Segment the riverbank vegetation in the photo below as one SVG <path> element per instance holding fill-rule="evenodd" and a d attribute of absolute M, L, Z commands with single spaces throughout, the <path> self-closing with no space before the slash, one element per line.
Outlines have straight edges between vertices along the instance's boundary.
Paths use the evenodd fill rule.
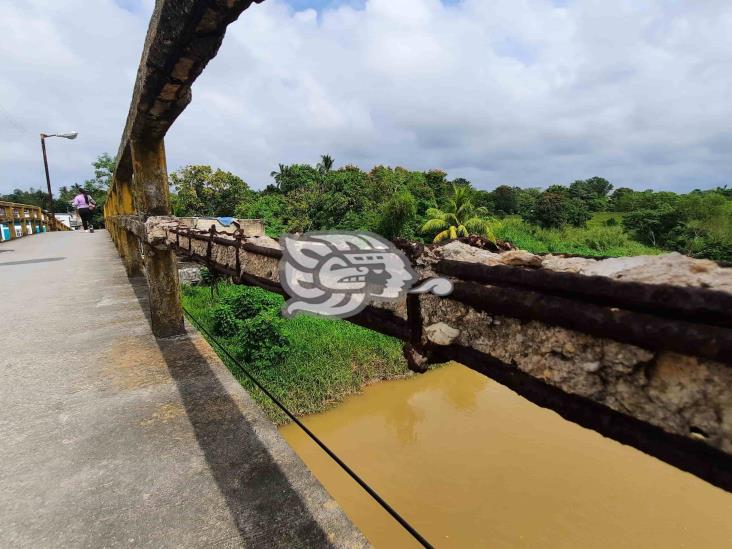
<path fill-rule="evenodd" d="M 285 232 L 301 232 L 319 230 L 369 230 L 390 238 L 398 237 L 426 242 L 448 239 L 470 232 L 489 238 L 506 240 L 518 247 L 537 253 L 565 253 L 594 256 L 613 256 L 647 254 L 675 251 L 697 257 L 732 261 L 732 189 L 697 190 L 684 194 L 616 188 L 601 176 L 542 188 L 522 188 L 503 185 L 489 191 L 477 189 L 466 179 L 449 179 L 446 173 L 440 170 L 420 171 L 378 166 L 367 172 L 350 165 L 335 169 L 333 158 L 326 155 L 314 166 L 307 164 L 281 165 L 271 174 L 274 182 L 260 191 L 253 191 L 239 176 L 204 166 L 188 166 L 170 175 L 175 188 L 174 207 L 176 215 L 235 215 L 239 217 L 264 219 L 269 235 L 275 237 Z"/>
<path fill-rule="evenodd" d="M 400 378 L 410 375 L 402 354 L 402 344 L 398 340 L 341 320 L 301 315 L 293 319 L 284 319 L 278 314 L 284 299 L 280 296 L 261 289 L 219 282 L 211 286 L 183 286 L 183 305 L 239 361 L 244 364 L 261 383 L 297 415 L 319 412 L 334 406 L 351 394 L 359 392 L 366 385 L 380 380 Z M 219 354 L 231 371 L 276 424 L 287 423 L 287 417 L 245 376 L 241 374 L 225 355 Z"/>

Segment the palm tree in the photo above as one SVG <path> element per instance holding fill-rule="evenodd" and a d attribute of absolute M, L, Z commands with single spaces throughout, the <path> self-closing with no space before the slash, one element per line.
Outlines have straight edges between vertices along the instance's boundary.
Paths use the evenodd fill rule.
<path fill-rule="evenodd" d="M 472 202 L 472 190 L 466 186 L 453 185 L 452 194 L 449 198 L 445 209 L 429 208 L 426 212 L 428 220 L 421 228 L 423 233 L 437 233 L 432 242 L 439 242 L 446 239 L 454 239 L 471 234 L 477 234 L 495 243 L 496 239 L 487 218 L 488 212 L 484 207 L 475 207 Z"/>
<path fill-rule="evenodd" d="M 279 166 L 279 171 L 272 171 L 270 174 L 275 180 L 277 187 L 281 190 L 283 190 L 283 185 L 289 175 L 291 170 L 289 166 L 284 165 L 280 163 Z"/>
<path fill-rule="evenodd" d="M 316 166 L 319 172 L 324 175 L 330 172 L 334 164 L 334 160 L 331 156 L 327 155 L 321 155 L 321 162 Z"/>

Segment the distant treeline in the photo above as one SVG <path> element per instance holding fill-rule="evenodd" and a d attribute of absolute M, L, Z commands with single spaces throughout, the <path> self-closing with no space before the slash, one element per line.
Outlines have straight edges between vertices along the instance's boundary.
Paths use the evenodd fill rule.
<path fill-rule="evenodd" d="M 254 191 L 236 174 L 203 165 L 185 166 L 170 175 L 174 214 L 181 216 L 233 216 L 264 219 L 270 235 L 320 230 L 369 230 L 391 238 L 399 237 L 427 242 L 472 233 L 509 240 L 535 252 L 562 252 L 595 255 L 620 255 L 674 250 L 693 256 L 732 261 L 732 189 L 697 190 L 684 194 L 616 188 L 604 178 L 596 177 L 546 188 L 524 188 L 502 185 L 490 191 L 476 189 L 464 178 L 451 179 L 441 170 L 420 171 L 378 166 L 367 172 L 351 165 L 335 168 L 333 159 L 325 154 L 316 165 L 303 164 L 281 165 L 271 173 L 273 182 L 261 191 Z M 114 167 L 114 159 L 104 153 L 93 164 L 94 176 L 82 184 L 102 206 Z M 1 199 L 49 207 L 44 191 L 31 189 L 4 195 Z M 80 185 L 61 187 L 54 205 L 55 211 L 65 211 Z"/>
<path fill-rule="evenodd" d="M 269 234 L 276 236 L 282 233 L 337 229 L 374 231 L 389 238 L 400 237 L 430 242 L 438 235 L 450 237 L 450 227 L 474 229 L 490 237 L 527 232 L 527 238 L 517 238 L 530 243 L 540 238 L 582 238 L 580 249 L 601 256 L 611 248 L 613 253 L 639 253 L 644 248 L 632 245 L 634 241 L 657 249 L 678 251 L 699 257 L 732 261 L 732 189 L 696 190 L 686 194 L 614 188 L 605 178 L 597 177 L 575 181 L 568 185 L 554 185 L 544 189 L 501 186 L 489 191 L 475 189 L 466 179 L 451 179 L 441 170 L 420 171 L 378 166 L 367 172 L 350 165 L 335 169 L 333 159 L 326 154 L 316 166 L 307 164 L 281 165 L 271 174 L 274 182 L 261 191 L 252 191 L 240 177 L 205 166 L 188 166 L 171 174 L 171 184 L 175 187 L 174 208 L 177 215 L 231 215 L 265 219 Z M 604 220 L 605 230 L 593 223 L 584 232 L 565 230 L 571 227 L 583 229 L 593 217 Z M 568 251 L 576 251 L 578 243 L 567 241 Z M 597 216 L 601 212 L 616 212 L 615 216 Z M 555 243 L 547 251 L 560 251 Z M 599 241 L 612 240 L 607 246 Z"/>
<path fill-rule="evenodd" d="M 106 200 L 106 196 L 116 164 L 115 159 L 105 152 L 98 157 L 96 161 L 92 163 L 93 175 L 82 184 L 64 185 L 54 191 L 54 198 L 52 204 L 49 200 L 47 191 L 31 187 L 27 190 L 16 189 L 11 193 L 0 196 L 0 200 L 39 206 L 46 210 L 61 213 L 72 211 L 70 203 L 82 188 L 88 191 L 97 203 L 98 207 L 94 214 L 95 224 L 102 225 L 103 209 Z"/>

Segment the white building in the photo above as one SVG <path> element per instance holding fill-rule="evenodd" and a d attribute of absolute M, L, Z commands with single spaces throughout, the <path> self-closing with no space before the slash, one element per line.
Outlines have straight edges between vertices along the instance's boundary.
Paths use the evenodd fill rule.
<path fill-rule="evenodd" d="M 75 213 L 54 213 L 55 218 L 65 225 L 73 230 L 77 230 L 81 223 L 78 217 Z"/>

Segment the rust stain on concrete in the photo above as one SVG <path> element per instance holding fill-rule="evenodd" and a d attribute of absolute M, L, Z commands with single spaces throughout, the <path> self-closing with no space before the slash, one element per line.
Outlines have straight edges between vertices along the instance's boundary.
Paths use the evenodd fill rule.
<path fill-rule="evenodd" d="M 133 390 L 165 383 L 170 383 L 172 380 L 167 367 L 165 359 L 155 341 L 149 338 L 133 337 L 123 337 L 118 340 L 106 354 L 103 361 L 106 365 L 101 374 L 110 379 L 117 388 L 125 390 Z"/>
<path fill-rule="evenodd" d="M 186 416 L 186 410 L 178 403 L 171 403 L 173 402 L 159 405 L 150 417 L 145 419 L 140 422 L 140 426 L 147 427 L 161 424 L 166 424 L 178 419 L 178 418 Z"/>

